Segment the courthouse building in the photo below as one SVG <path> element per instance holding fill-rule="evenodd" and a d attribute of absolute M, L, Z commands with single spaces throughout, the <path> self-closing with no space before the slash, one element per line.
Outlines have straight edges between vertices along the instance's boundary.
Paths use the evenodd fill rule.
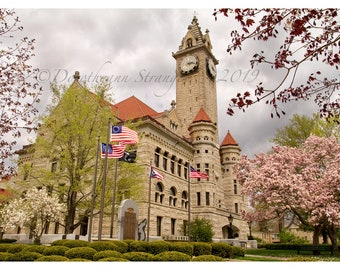
<path fill-rule="evenodd" d="M 195 16 L 185 35 L 180 42 L 178 50 L 171 55 L 175 60 L 174 68 L 176 72 L 176 100 L 172 101 L 167 110 L 158 112 L 136 97 L 132 96 L 122 101 L 112 105 L 112 110 L 116 117 L 123 121 L 139 119 L 141 124 L 137 128 L 139 139 L 137 151 L 137 161 L 147 172 L 151 164 L 163 176 L 162 180 L 151 178 L 151 200 L 148 201 L 149 180 L 144 181 L 145 198 L 137 202 L 139 212 L 138 223 L 148 218 L 148 207 L 150 207 L 150 239 L 185 239 L 186 234 L 183 229 L 189 221 L 197 218 L 206 218 L 213 223 L 214 239 L 227 239 L 232 231 L 233 237 L 245 240 L 249 231 L 247 222 L 242 219 L 240 213 L 246 206 L 246 200 L 241 194 L 241 187 L 233 173 L 232 166 L 238 161 L 241 149 L 237 142 L 232 135 L 233 126 L 224 131 L 225 137 L 221 141 L 218 135 L 218 116 L 216 82 L 216 66 L 219 62 L 214 56 L 208 30 L 203 34 Z M 208 179 L 191 178 L 189 183 L 188 172 L 189 166 L 208 175 Z M 30 158 L 22 150 L 21 161 L 31 162 Z M 109 224 L 105 223 L 103 235 L 107 235 Z M 232 230 L 228 219 L 229 215 L 233 215 Z M 79 83 L 79 76 L 75 76 L 75 83 Z M 95 225 L 92 233 L 96 234 Z"/>

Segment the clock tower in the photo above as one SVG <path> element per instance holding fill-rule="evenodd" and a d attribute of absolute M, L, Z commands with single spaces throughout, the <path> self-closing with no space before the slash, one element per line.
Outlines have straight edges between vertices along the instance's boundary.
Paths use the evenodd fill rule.
<path fill-rule="evenodd" d="M 208 29 L 203 35 L 197 19 L 195 15 L 182 41 L 178 51 L 172 55 L 176 60 L 176 111 L 181 123 L 185 137 L 189 137 L 189 133 L 188 128 L 201 108 L 203 108 L 211 120 L 213 124 L 217 125 L 218 118 L 217 113 L 216 74 L 216 66 L 218 61 L 213 54 Z M 219 142 L 216 134 L 215 143 Z"/>

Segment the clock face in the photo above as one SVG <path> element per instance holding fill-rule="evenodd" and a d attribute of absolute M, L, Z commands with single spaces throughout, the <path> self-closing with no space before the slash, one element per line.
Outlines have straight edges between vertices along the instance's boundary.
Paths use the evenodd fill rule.
<path fill-rule="evenodd" d="M 197 69 L 198 65 L 198 60 L 196 56 L 192 55 L 188 56 L 187 56 L 182 60 L 180 65 L 181 71 L 183 74 L 187 74 L 191 72 L 192 72 Z"/>
<path fill-rule="evenodd" d="M 215 78 L 217 73 L 215 65 L 212 59 L 210 57 L 207 61 L 207 65 L 209 73 L 212 77 L 213 78 Z"/>

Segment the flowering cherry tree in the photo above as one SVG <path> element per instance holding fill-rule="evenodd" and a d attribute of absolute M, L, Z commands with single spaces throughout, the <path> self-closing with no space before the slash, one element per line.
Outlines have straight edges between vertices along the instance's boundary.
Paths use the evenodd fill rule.
<path fill-rule="evenodd" d="M 35 243 L 40 243 L 41 237 L 48 222 L 56 222 L 63 221 L 65 205 L 59 202 L 58 194 L 51 194 L 45 189 L 30 188 L 23 197 L 11 201 L 0 211 L 1 220 L 1 224 L 4 230 L 12 229 L 16 227 L 25 227 L 30 229 Z"/>
<path fill-rule="evenodd" d="M 272 106 L 274 113 L 270 114 L 279 116 L 286 113 L 280 108 L 280 104 L 297 100 L 308 100 L 312 97 L 319 107 L 320 115 L 327 118 L 339 115 L 340 111 L 339 93 L 340 85 L 338 68 L 340 61 L 339 49 L 340 41 L 339 9 L 321 8 L 317 9 L 305 8 L 300 9 L 272 8 L 253 9 L 255 8 L 235 9 L 222 8 L 214 11 L 215 19 L 221 14 L 226 17 L 234 17 L 240 28 L 231 31 L 232 42 L 227 49 L 228 54 L 232 54 L 241 49 L 249 42 L 260 44 L 271 42 L 270 50 L 263 49 L 254 54 L 250 61 L 252 69 L 258 65 L 270 67 L 283 75 L 273 87 L 261 81 L 252 92 L 244 89 L 243 93 L 239 92 L 230 102 L 227 114 L 234 115 L 234 107 L 244 110 L 255 103 L 263 101 Z M 275 43 L 279 43 L 276 48 Z"/>
<path fill-rule="evenodd" d="M 273 153 L 256 155 L 254 159 L 248 159 L 247 156 L 242 156 L 238 164 L 234 166 L 235 173 L 243 188 L 242 193 L 249 197 L 250 205 L 254 210 L 253 212 L 243 212 L 244 218 L 250 221 L 263 221 L 277 218 L 281 218 L 287 213 L 292 213 L 304 226 L 314 227 L 313 243 L 318 244 L 320 232 L 323 227 L 327 228 L 328 233 L 332 243 L 334 252 L 338 252 L 336 233 L 340 226 L 340 144 L 335 137 L 323 138 L 312 135 L 298 148 L 282 146 L 273 146 Z"/>

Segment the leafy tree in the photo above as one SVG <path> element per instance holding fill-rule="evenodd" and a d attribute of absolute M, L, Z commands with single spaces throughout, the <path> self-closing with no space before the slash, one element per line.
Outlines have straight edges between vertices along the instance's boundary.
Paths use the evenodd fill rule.
<path fill-rule="evenodd" d="M 301 9 L 271 8 L 256 9 L 248 8 L 246 9 L 220 9 L 214 11 L 215 19 L 221 14 L 227 17 L 234 16 L 236 22 L 240 23 L 240 29 L 231 30 L 232 41 L 226 51 L 231 54 L 245 46 L 247 41 L 259 42 L 274 41 L 280 43 L 277 48 L 270 46 L 270 52 L 261 51 L 254 54 L 250 61 L 252 69 L 257 65 L 266 65 L 279 72 L 283 75 L 281 81 L 272 87 L 267 87 L 261 82 L 257 85 L 253 96 L 248 90 L 243 93 L 238 93 L 236 97 L 232 98 L 227 111 L 229 115 L 234 115 L 233 106 L 243 110 L 255 103 L 264 101 L 272 107 L 278 117 L 286 112 L 279 108 L 279 103 L 286 103 L 295 100 L 307 100 L 314 96 L 315 103 L 319 106 L 320 116 L 332 117 L 340 115 L 339 84 L 338 68 L 340 60 L 339 51 L 340 31 L 338 9 L 313 9 L 305 8 Z M 306 66 L 315 70 L 310 75 L 304 72 Z"/>
<path fill-rule="evenodd" d="M 0 213 L 4 230 L 6 230 L 17 227 L 17 226 L 29 228 L 34 239 L 34 243 L 39 243 L 46 226 L 50 222 L 54 222 L 61 221 L 64 217 L 65 204 L 59 202 L 59 196 L 55 193 L 51 194 L 47 189 L 38 189 L 34 187 L 26 191 L 23 196 L 17 199 L 14 199 L 4 206 Z"/>
<path fill-rule="evenodd" d="M 205 218 L 200 218 L 196 217 L 190 224 L 190 240 L 194 242 L 212 242 L 212 238 L 214 234 L 213 232 L 212 225 L 211 221 Z"/>
<path fill-rule="evenodd" d="M 0 9 L 0 35 L 1 39 L 0 44 L 0 102 L 1 106 L 0 117 L 0 176 L 3 177 L 13 174 L 15 170 L 14 166 L 5 161 L 13 155 L 13 149 L 17 142 L 17 140 L 21 135 L 22 131 L 30 132 L 37 129 L 32 119 L 38 112 L 36 105 L 42 92 L 42 88 L 37 84 L 36 75 L 38 70 L 32 67 L 29 62 L 34 55 L 34 46 L 35 40 L 20 36 L 20 32 L 23 30 L 18 17 L 16 17 L 14 10 L 6 9 Z"/>
<path fill-rule="evenodd" d="M 91 196 L 98 144 L 98 137 L 105 143 L 109 119 L 114 125 L 114 120 L 111 108 L 111 104 L 103 99 L 110 88 L 105 80 L 100 81 L 95 88 L 95 93 L 91 92 L 79 82 L 79 74 L 76 73 L 74 83 L 68 88 L 54 84 L 51 85 L 53 93 L 53 104 L 49 106 L 47 115 L 43 117 L 34 148 L 34 161 L 26 179 L 20 183 L 22 187 L 30 185 L 47 186 L 59 193 L 62 200 L 66 205 L 65 222 L 65 233 L 72 233 L 91 213 Z M 115 159 L 108 159 L 107 179 L 105 193 L 105 212 L 110 214 L 113 195 Z M 134 190 L 134 194 L 138 194 L 140 181 L 131 182 L 131 178 L 135 179 L 141 176 L 141 170 L 138 165 L 134 164 L 127 169 L 126 175 L 119 177 L 118 186 L 128 186 L 124 182 L 131 183 L 127 189 Z M 97 204 L 101 194 L 101 189 L 104 171 L 104 163 L 99 154 L 98 174 L 96 185 Z M 118 190 L 119 194 L 123 192 Z"/>
<path fill-rule="evenodd" d="M 276 144 L 276 145 L 294 147 L 298 147 L 312 134 L 321 137 L 327 137 L 334 136 L 338 138 L 340 135 L 340 125 L 332 118 L 327 119 L 321 118 L 316 114 L 310 117 L 303 115 L 294 114 L 290 121 L 288 125 L 283 128 L 277 129 L 275 136 L 270 140 Z"/>
<path fill-rule="evenodd" d="M 340 210 L 339 198 L 340 192 L 340 144 L 335 137 L 323 138 L 311 135 L 299 148 L 295 148 L 282 146 L 273 146 L 273 153 L 256 155 L 254 159 L 249 159 L 243 155 L 234 168 L 238 179 L 242 185 L 242 191 L 244 195 L 249 197 L 250 205 L 254 208 L 254 212 L 242 213 L 245 219 L 259 222 L 263 220 L 267 220 L 277 218 L 281 218 L 288 212 L 293 213 L 302 225 L 314 227 L 313 244 L 319 244 L 319 236 L 323 228 L 327 228 L 328 234 L 331 240 L 334 252 L 338 251 L 336 236 L 337 228 L 340 228 L 340 219 L 338 214 Z M 262 207 L 254 207 L 259 204 Z"/>

